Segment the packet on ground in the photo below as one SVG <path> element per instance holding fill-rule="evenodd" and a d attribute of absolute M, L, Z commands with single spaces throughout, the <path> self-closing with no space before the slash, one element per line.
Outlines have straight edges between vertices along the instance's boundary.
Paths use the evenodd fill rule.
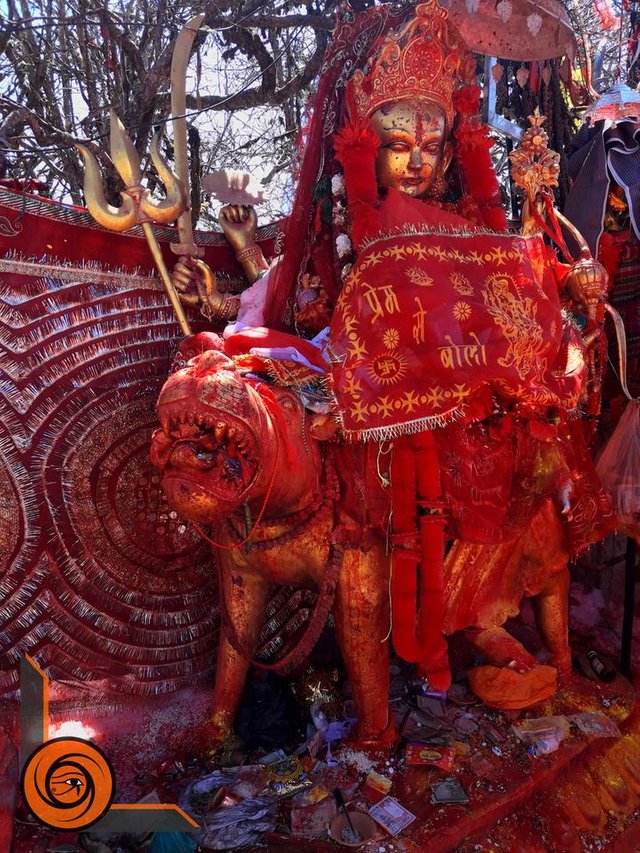
<path fill-rule="evenodd" d="M 405 828 L 416 819 L 415 815 L 403 807 L 398 801 L 391 797 L 387 796 L 370 808 L 368 813 L 373 819 L 387 830 L 391 835 L 395 837 Z"/>

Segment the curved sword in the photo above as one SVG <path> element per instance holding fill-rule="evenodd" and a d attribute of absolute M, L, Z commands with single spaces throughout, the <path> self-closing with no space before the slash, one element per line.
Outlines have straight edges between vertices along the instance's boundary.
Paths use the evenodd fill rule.
<path fill-rule="evenodd" d="M 174 144 L 174 151 L 176 172 L 184 186 L 189 207 L 181 214 L 177 222 L 179 243 L 171 243 L 171 249 L 175 254 L 201 257 L 205 254 L 203 249 L 195 245 L 191 218 L 190 201 L 190 180 L 188 158 L 186 111 L 186 73 L 193 43 L 198 30 L 205 18 L 205 14 L 199 14 L 190 19 L 177 37 L 172 59 L 171 74 L 171 102 Z"/>

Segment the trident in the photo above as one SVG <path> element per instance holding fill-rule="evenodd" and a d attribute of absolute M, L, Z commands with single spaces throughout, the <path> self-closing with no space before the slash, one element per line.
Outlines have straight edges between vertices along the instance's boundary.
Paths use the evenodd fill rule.
<path fill-rule="evenodd" d="M 111 157 L 117 171 L 125 183 L 125 189 L 121 193 L 123 204 L 118 208 L 109 205 L 104 195 L 101 172 L 95 156 L 83 145 L 76 145 L 83 158 L 85 168 L 84 191 L 88 210 L 97 223 L 111 231 L 123 232 L 137 225 L 141 225 L 154 260 L 183 334 L 190 335 L 191 330 L 178 295 L 173 285 L 151 223 L 162 224 L 173 222 L 188 208 L 185 186 L 162 157 L 158 148 L 159 134 L 154 135 L 151 145 L 151 158 L 166 189 L 166 198 L 162 201 L 153 200 L 149 190 L 142 186 L 139 155 L 116 114 L 112 110 L 110 138 Z"/>

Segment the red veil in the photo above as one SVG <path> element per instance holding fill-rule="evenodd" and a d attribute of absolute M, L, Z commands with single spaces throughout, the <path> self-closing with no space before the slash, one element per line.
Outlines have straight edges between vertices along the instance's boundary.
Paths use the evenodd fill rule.
<path fill-rule="evenodd" d="M 320 233 L 322 223 L 313 220 L 316 187 L 323 175 L 329 174 L 334 159 L 333 138 L 336 131 L 344 123 L 345 86 L 354 70 L 362 66 L 388 28 L 396 26 L 413 12 L 413 4 L 408 4 L 399 11 L 387 5 L 373 7 L 356 15 L 346 6 L 338 14 L 343 18 L 338 24 L 322 66 L 317 90 L 311 105 L 311 118 L 302 135 L 303 154 L 299 170 L 296 191 L 286 230 L 284 254 L 268 292 L 265 325 L 274 329 L 282 326 L 288 302 L 294 294 L 298 277 L 306 255 L 313 251 L 315 269 L 328 293 L 333 297 L 337 291 L 332 235 Z"/>

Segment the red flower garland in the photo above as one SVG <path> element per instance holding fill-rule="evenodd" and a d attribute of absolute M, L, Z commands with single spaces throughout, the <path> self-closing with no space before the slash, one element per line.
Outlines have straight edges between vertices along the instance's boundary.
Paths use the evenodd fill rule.
<path fill-rule="evenodd" d="M 371 236 L 379 230 L 377 210 L 379 201 L 376 176 L 375 161 L 380 142 L 376 133 L 367 122 L 351 119 L 345 125 L 336 135 L 334 141 L 335 158 L 343 166 L 346 191 L 351 219 L 351 238 L 356 250 L 366 235 Z"/>
<path fill-rule="evenodd" d="M 487 127 L 480 122 L 478 115 L 480 104 L 480 88 L 474 84 L 462 88 L 454 94 L 454 106 L 459 117 L 454 136 L 456 144 L 456 155 L 460 171 L 469 193 L 478 205 L 484 224 L 495 230 L 506 230 L 507 222 L 499 185 L 491 159 L 490 152 L 493 144 Z"/>

